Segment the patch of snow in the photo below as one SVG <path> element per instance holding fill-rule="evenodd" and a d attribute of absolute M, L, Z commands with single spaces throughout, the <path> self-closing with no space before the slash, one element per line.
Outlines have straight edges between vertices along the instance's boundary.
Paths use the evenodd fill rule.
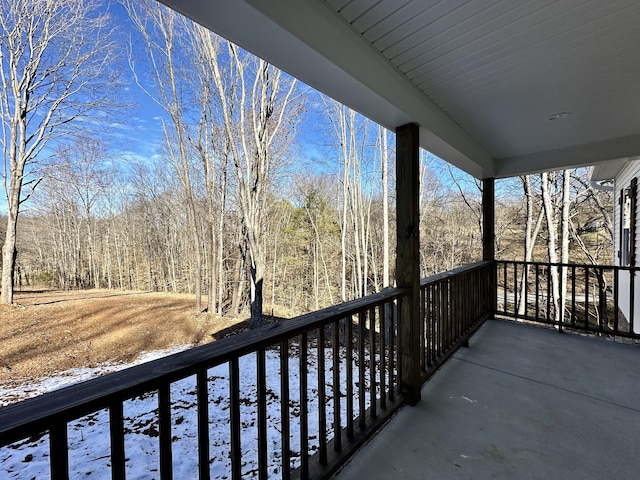
<path fill-rule="evenodd" d="M 142 352 L 134 361 L 127 363 L 120 363 L 106 362 L 92 368 L 75 368 L 56 373 L 52 376 L 42 378 L 34 382 L 20 382 L 18 386 L 14 380 L 4 385 L 0 384 L 0 407 L 30 398 L 68 386 L 144 363 L 194 347 L 190 344 L 182 344 L 170 348 L 148 352 Z"/>
<path fill-rule="evenodd" d="M 123 402 L 127 479 L 159 478 L 159 448 L 158 397 L 154 391 Z M 110 444 L 108 411 L 102 410 L 70 422 L 67 427 L 70 471 L 70 479 L 110 479 Z M 191 376 L 171 384 L 172 445 L 174 479 L 191 479 L 198 468 L 196 376 Z M 226 479 L 231 477 L 229 365 L 223 364 L 208 370 L 210 469 L 212 478 Z M 242 462 L 243 478 L 256 477 L 258 472 L 257 377 L 257 356 L 254 352 L 239 358 Z M 0 448 L 0 479 L 49 478 L 49 440 L 46 434 L 42 437 L 28 439 Z M 280 391 L 280 355 L 278 348 L 266 351 L 267 453 L 269 477 L 280 478 L 282 474 L 282 453 Z M 76 369 L 19 389 L 11 389 L 11 394 L 0 386 L 0 402 L 9 402 L 16 398 L 25 398 L 133 365 L 108 365 L 92 369 Z M 300 466 L 300 411 L 299 356 L 289 354 L 289 400 L 291 468 Z M 309 347 L 307 369 L 308 429 L 309 454 L 315 453 L 319 445 L 317 349 Z M 324 349 L 327 438 L 333 437 L 333 349 Z M 342 428 L 346 426 L 347 412 L 345 350 L 340 353 L 340 416 Z M 358 394 L 359 372 L 354 351 L 353 366 L 353 394 L 354 415 L 358 416 Z M 135 365 L 176 351 L 151 352 L 137 361 Z M 363 379 L 367 388 L 371 381 L 369 367 Z M 365 408 L 369 407 L 370 396 L 365 396 Z"/>

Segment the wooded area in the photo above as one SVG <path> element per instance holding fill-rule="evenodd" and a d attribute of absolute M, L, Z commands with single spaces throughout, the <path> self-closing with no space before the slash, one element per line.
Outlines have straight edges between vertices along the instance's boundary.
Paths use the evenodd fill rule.
<path fill-rule="evenodd" d="M 166 164 L 138 166 L 134 177 L 113 171 L 106 171 L 104 166 L 80 160 L 56 169 L 56 173 L 46 177 L 34 199 L 38 214 L 30 213 L 20 218 L 16 284 L 44 283 L 61 288 L 101 287 L 126 289 L 195 292 L 197 257 L 190 239 L 184 196 Z M 296 178 L 296 191 L 290 199 L 272 194 L 263 214 L 265 225 L 264 248 L 267 268 L 265 286 L 266 314 L 270 313 L 272 304 L 285 307 L 291 314 L 321 308 L 341 300 L 343 291 L 347 300 L 368 292 L 378 291 L 383 287 L 384 243 L 383 201 L 381 195 L 367 190 L 364 185 L 350 186 L 365 200 L 358 210 L 342 197 L 343 190 L 337 170 L 333 175 L 321 174 Z M 477 260 L 481 254 L 480 232 L 476 215 L 479 210 L 479 192 L 465 191 L 464 197 L 441 185 L 429 185 L 425 181 L 422 188 L 430 193 L 421 197 L 422 275 L 427 275 Z M 222 270 L 211 271 L 211 252 L 215 250 L 210 237 L 201 244 L 200 258 L 206 292 L 213 274 L 221 301 L 215 305 L 215 312 L 237 315 L 250 302 L 247 257 L 239 210 L 230 191 L 228 205 L 222 212 L 221 229 L 215 237 L 222 245 Z M 611 242 L 604 219 L 595 208 L 604 193 L 583 189 L 577 199 L 573 193 L 570 235 L 571 261 L 610 263 Z M 527 220 L 525 199 L 502 198 L 497 210 L 497 256 L 504 258 L 524 258 L 522 247 Z M 537 248 L 529 246 L 531 259 L 547 260 L 548 227 L 538 220 L 543 214 L 540 191 L 531 193 L 530 201 Z M 198 194 L 196 214 L 200 236 L 206 239 L 208 207 L 204 198 Z M 422 162 L 425 180 L 436 174 L 425 154 Z M 574 189 L 582 188 L 581 176 L 573 176 Z M 555 215 L 558 219 L 560 192 L 556 192 Z M 390 202 L 390 218 L 395 218 L 394 202 Z M 395 251 L 392 246 L 386 251 L 392 259 Z"/>
<path fill-rule="evenodd" d="M 195 309 L 234 315 L 250 311 L 256 326 L 263 315 L 293 315 L 373 293 L 392 283 L 395 231 L 394 136 L 354 112 L 299 83 L 282 72 L 153 1 L 123 2 L 134 41 L 98 46 L 93 32 L 103 40 L 117 34 L 115 24 L 100 2 L 86 2 L 86 11 L 74 9 L 77 2 L 50 0 L 48 9 L 28 9 L 29 0 L 2 5 L 3 32 L 16 32 L 21 42 L 2 42 L 3 152 L 8 209 L 0 230 L 4 239 L 2 299 L 11 304 L 11 284 L 3 272 L 10 272 L 16 286 L 41 284 L 64 289 L 97 287 L 195 293 Z M 496 248 L 498 257 L 537 260 L 611 263 L 611 193 L 591 189 L 585 169 L 497 181 Z M 423 151 L 420 166 L 421 274 L 428 275 L 481 259 L 481 184 Z M 110 137 L 108 125 L 123 115 L 134 118 L 142 107 L 112 100 L 131 87 L 161 110 L 162 139 L 152 154 L 142 159 L 125 153 L 131 149 L 119 136 Z M 81 59 L 59 49 L 60 44 L 79 35 L 88 40 Z M 111 55 L 127 67 L 128 82 L 112 78 Z M 34 63 L 28 39 L 41 38 L 43 63 Z M 42 37 L 45 19 L 58 25 L 60 36 Z M 555 279 L 554 290 L 559 292 L 566 278 Z M 60 21 L 77 26 L 66 33 Z M 87 73 L 86 61 L 95 66 L 95 74 Z M 61 65 L 51 83 L 52 66 Z M 62 88 L 58 103 L 50 95 Z M 102 30 L 91 26 L 100 17 Z M 81 80 L 73 76 L 74 71 L 83 71 Z"/>

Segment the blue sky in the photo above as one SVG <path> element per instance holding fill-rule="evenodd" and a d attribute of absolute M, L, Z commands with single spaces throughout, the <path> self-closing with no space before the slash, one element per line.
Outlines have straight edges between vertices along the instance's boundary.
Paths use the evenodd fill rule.
<path fill-rule="evenodd" d="M 135 104 L 125 115 L 121 122 L 113 122 L 114 152 L 126 161 L 131 160 L 157 159 L 164 140 L 162 129 L 162 116 L 168 122 L 169 120 L 164 111 L 140 89 L 136 83 L 127 63 L 123 61 L 123 75 L 127 80 L 125 95 Z M 299 160 L 309 161 L 312 167 L 320 164 L 329 152 L 328 144 L 331 140 L 327 138 L 320 112 L 318 93 L 300 82 L 299 89 L 307 92 L 306 112 L 297 128 L 297 144 L 305 148 L 294 148 L 292 153 L 304 157 Z M 145 64 L 146 54 L 139 34 L 135 31 L 125 9 L 117 3 L 113 3 L 110 7 L 116 21 L 120 26 L 123 37 L 132 39 L 134 47 L 133 55 L 136 59 L 136 69 L 142 79 L 145 75 Z"/>
<path fill-rule="evenodd" d="M 141 162 L 150 163 L 160 159 L 164 137 L 162 129 L 162 119 L 166 113 L 140 89 L 136 84 L 128 63 L 126 50 L 130 40 L 133 47 L 133 56 L 136 60 L 136 69 L 142 79 L 145 75 L 145 63 L 146 55 L 140 34 L 136 32 L 124 8 L 118 2 L 113 2 L 108 5 L 115 25 L 118 25 L 122 46 L 123 54 L 119 64 L 115 68 L 119 69 L 123 82 L 112 93 L 118 101 L 125 103 L 128 107 L 108 112 L 98 112 L 94 114 L 106 128 L 102 127 L 108 140 L 113 162 L 121 163 L 125 170 L 129 164 Z M 310 87 L 299 82 L 299 88 L 307 97 L 305 112 L 298 123 L 296 143 L 290 153 L 293 163 L 305 172 L 313 174 L 339 170 L 339 154 L 335 149 L 336 141 L 332 136 L 331 126 L 324 113 L 324 106 L 318 93 Z M 443 185 L 451 184 L 451 175 L 444 175 L 442 181 Z M 7 212 L 3 197 L 0 201 L 0 213 Z M 463 179 L 467 176 L 456 169 L 455 175 Z M 441 165 L 438 160 L 431 157 L 430 163 Z M 393 146 L 393 134 L 389 134 L 389 144 Z M 369 141 L 374 142 L 375 133 L 371 133 Z"/>

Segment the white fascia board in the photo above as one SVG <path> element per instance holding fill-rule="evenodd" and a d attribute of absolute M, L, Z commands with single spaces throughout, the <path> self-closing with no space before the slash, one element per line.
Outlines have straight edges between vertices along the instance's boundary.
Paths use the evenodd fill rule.
<path fill-rule="evenodd" d="M 495 168 L 496 178 L 503 178 L 549 171 L 581 167 L 602 165 L 621 162 L 620 169 L 627 160 L 640 156 L 640 134 L 624 137 L 550 151 L 515 157 L 495 159 Z"/>
<path fill-rule="evenodd" d="M 361 113 L 367 117 L 393 131 L 398 126 L 413 122 L 421 127 L 421 146 L 478 178 L 494 177 L 493 158 L 403 75 L 395 69 L 347 24 L 318 0 L 212 0 L 205 2 L 197 0 L 159 0 L 167 5 L 278 67 L 307 84 Z"/>

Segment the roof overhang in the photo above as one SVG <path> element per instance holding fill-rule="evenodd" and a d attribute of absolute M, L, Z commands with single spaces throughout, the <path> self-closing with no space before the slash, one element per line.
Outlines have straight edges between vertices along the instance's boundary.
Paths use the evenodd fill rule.
<path fill-rule="evenodd" d="M 622 158 L 617 160 L 606 162 L 598 165 L 594 165 L 590 170 L 589 179 L 592 182 L 605 182 L 614 180 L 618 174 L 629 161 L 638 160 L 638 158 Z"/>
<path fill-rule="evenodd" d="M 640 74 L 640 2 L 629 0 L 590 3 L 577 0 L 548 0 L 500 2 L 493 0 L 464 1 L 408 0 L 208 0 L 160 0 L 171 7 L 391 130 L 410 121 L 420 125 L 421 146 L 478 178 L 501 177 L 603 163 L 640 155 L 640 92 L 636 85 Z"/>

